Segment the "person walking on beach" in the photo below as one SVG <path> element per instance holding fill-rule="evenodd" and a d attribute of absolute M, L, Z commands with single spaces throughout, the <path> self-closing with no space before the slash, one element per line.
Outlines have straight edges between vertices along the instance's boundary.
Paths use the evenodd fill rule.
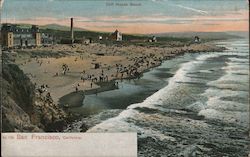
<path fill-rule="evenodd" d="M 63 73 L 65 76 L 66 72 L 69 72 L 69 66 L 67 64 L 63 64 L 62 67 Z"/>
<path fill-rule="evenodd" d="M 90 85 L 91 85 L 91 89 L 93 85 L 92 81 Z"/>
<path fill-rule="evenodd" d="M 86 81 L 85 80 L 83 76 L 81 76 L 81 77 L 82 82 Z"/>

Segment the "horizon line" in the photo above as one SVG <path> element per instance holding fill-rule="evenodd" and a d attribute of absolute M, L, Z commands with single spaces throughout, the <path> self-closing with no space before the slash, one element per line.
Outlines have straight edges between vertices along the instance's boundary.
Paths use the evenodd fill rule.
<path fill-rule="evenodd" d="M 231 30 L 227 31 L 179 31 L 173 32 L 171 31 L 150 33 L 123 33 L 122 31 L 123 34 L 132 35 L 152 35 L 169 34 L 186 33 L 219 33 L 242 32 L 249 32 L 249 30 Z M 69 32 L 70 30 L 70 26 L 57 24 L 56 23 L 46 24 L 45 25 L 39 24 L 23 23 L 19 23 L 3 22 L 5 23 L 0 23 L 1 27 L 3 24 L 20 25 L 36 25 L 40 27 L 45 27 L 51 25 L 55 25 L 63 27 L 69 28 Z M 105 31 L 93 30 L 80 27 L 74 27 L 75 29 L 79 29 L 74 31 L 86 31 L 91 32 L 108 33 L 112 33 L 113 31 Z M 47 29 L 51 29 L 61 31 L 67 31 L 59 28 L 44 28 Z M 116 28 L 114 28 L 114 30 L 115 32 Z M 79 30 L 80 29 L 82 30 Z"/>

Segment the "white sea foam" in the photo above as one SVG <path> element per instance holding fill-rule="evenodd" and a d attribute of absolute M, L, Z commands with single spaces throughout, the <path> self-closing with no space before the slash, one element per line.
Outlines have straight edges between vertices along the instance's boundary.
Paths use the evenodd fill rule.
<path fill-rule="evenodd" d="M 187 63 L 184 63 L 181 67 L 169 81 L 169 84 L 164 88 L 160 90 L 144 100 L 142 103 L 133 104 L 129 106 L 128 107 L 127 109 L 122 112 L 116 117 L 109 119 L 88 130 L 88 132 L 96 132 L 108 130 L 109 132 L 118 131 L 127 131 L 131 128 L 129 125 L 132 125 L 126 122 L 125 121 L 126 118 L 133 117 L 134 113 L 135 114 L 139 112 L 134 109 L 135 108 L 139 107 L 156 108 L 155 104 L 156 105 L 161 105 L 163 102 L 162 98 L 163 98 L 167 91 L 168 90 L 169 90 L 175 85 L 175 81 L 184 81 L 185 79 L 185 75 L 188 69 L 186 69 L 192 65 L 191 61 Z M 133 128 L 135 128 L 135 126 L 131 127 Z"/>
<path fill-rule="evenodd" d="M 200 115 L 204 116 L 208 119 L 213 119 L 220 120 L 225 122 L 236 123 L 243 126 L 247 126 L 248 124 L 249 118 L 249 112 L 235 111 L 221 111 L 214 109 L 204 109 L 206 110 L 201 110 L 198 115 Z"/>
<path fill-rule="evenodd" d="M 232 101 L 224 101 L 219 98 L 215 97 L 211 97 L 207 102 L 207 108 L 212 108 L 217 110 L 226 111 L 240 111 L 244 112 L 248 110 L 248 105 L 245 104 Z"/>
<path fill-rule="evenodd" d="M 232 48 L 228 50 L 227 54 L 223 54 L 221 55 L 233 56 L 228 58 L 229 60 L 224 67 L 221 68 L 226 74 L 222 76 L 218 79 L 207 83 L 209 87 L 202 95 L 208 98 L 208 100 L 206 103 L 206 108 L 200 111 L 199 114 L 204 116 L 208 119 L 217 119 L 222 121 L 236 123 L 245 126 L 247 126 L 249 120 L 248 111 L 249 107 L 248 104 L 244 104 L 237 101 L 237 97 L 239 99 L 247 99 L 249 95 L 249 68 L 248 64 L 249 58 L 248 50 L 241 51 L 242 48 L 238 49 L 234 48 L 235 46 L 240 47 L 246 47 L 247 43 L 238 42 L 228 46 Z M 232 55 L 243 56 L 247 56 L 244 58 L 237 58 Z M 229 98 L 229 100 L 225 100 L 221 98 Z M 231 100 L 230 98 L 235 98 Z"/>
<path fill-rule="evenodd" d="M 127 109 L 123 111 L 116 117 L 107 120 L 88 130 L 88 132 L 113 132 L 132 131 L 136 131 L 142 133 L 142 136 L 154 136 L 161 139 L 165 139 L 174 140 L 173 138 L 167 137 L 159 132 L 150 130 L 146 130 L 141 128 L 135 124 L 127 121 L 130 120 L 139 115 L 141 113 L 135 109 L 140 108 L 156 109 L 165 112 L 167 109 L 162 105 L 167 105 L 165 101 L 171 96 L 171 92 L 175 91 L 178 87 L 183 85 L 176 82 L 186 82 L 190 81 L 193 82 L 194 78 L 185 76 L 191 71 L 199 71 L 203 73 L 213 73 L 208 70 L 200 70 L 195 68 L 210 58 L 214 58 L 218 57 L 222 55 L 227 56 L 233 55 L 244 56 L 248 56 L 243 59 L 239 58 L 231 57 L 227 63 L 225 67 L 222 67 L 226 74 L 216 80 L 207 83 L 209 88 L 199 95 L 208 99 L 208 102 L 198 101 L 186 107 L 186 108 L 196 112 L 200 115 L 205 116 L 206 119 L 216 119 L 227 122 L 231 122 L 243 125 L 247 125 L 248 121 L 247 104 L 243 104 L 238 102 L 230 101 L 225 101 L 220 98 L 226 97 L 230 97 L 247 98 L 249 89 L 245 84 L 249 84 L 248 80 L 249 74 L 249 69 L 246 62 L 249 56 L 245 49 L 245 52 L 240 52 L 231 45 L 228 46 L 232 48 L 225 52 L 205 54 L 198 56 L 196 59 L 183 64 L 180 67 L 176 72 L 174 76 L 168 80 L 168 85 L 152 95 L 147 98 L 141 103 L 134 104 L 130 105 Z M 229 43 L 226 42 L 221 44 L 224 45 Z M 243 76 L 236 74 L 244 74 Z M 244 63 L 243 65 L 238 63 Z M 240 45 L 240 41 L 238 44 Z M 238 83 L 242 83 L 241 85 Z"/>
<path fill-rule="evenodd" d="M 133 117 L 133 115 L 138 113 L 138 111 L 131 109 L 127 109 L 120 113 L 117 117 L 111 118 L 97 125 L 92 128 L 91 128 L 86 132 L 135 132 L 137 131 L 137 127 L 131 123 L 126 122 L 125 119 L 130 118 L 128 117 Z"/>
<path fill-rule="evenodd" d="M 249 62 L 250 61 L 246 58 L 237 58 L 233 57 L 231 58 L 227 58 L 231 61 L 240 63 L 244 62 L 242 63 L 248 64 Z"/>
<path fill-rule="evenodd" d="M 188 109 L 193 111 L 198 112 L 202 110 L 206 109 L 206 104 L 204 102 L 198 101 L 200 102 L 196 102 L 186 107 Z"/>
<path fill-rule="evenodd" d="M 239 97 L 243 97 L 243 98 L 248 96 L 248 92 L 244 91 L 236 91 L 224 89 L 224 90 L 219 89 L 215 88 L 207 88 L 209 89 L 205 90 L 205 92 L 200 95 L 207 97 L 207 98 L 216 97 L 214 98 L 228 97 L 233 97 L 237 96 Z"/>
<path fill-rule="evenodd" d="M 249 79 L 249 68 L 247 64 L 240 64 L 238 63 L 244 62 L 248 59 L 228 58 L 232 61 L 226 62 L 226 66 L 220 68 L 224 70 L 226 74 L 214 81 L 207 83 L 208 86 L 212 86 L 220 88 L 236 90 L 250 90 L 248 89 Z M 238 61 L 236 62 L 231 62 L 233 61 Z"/>
<path fill-rule="evenodd" d="M 204 61 L 208 59 L 209 58 L 211 58 L 219 56 L 221 54 L 215 53 L 210 54 L 212 53 L 208 54 L 204 54 L 197 57 L 196 60 L 200 61 Z"/>
<path fill-rule="evenodd" d="M 129 131 L 133 131 L 141 129 L 139 128 L 134 125 L 130 123 L 126 122 L 126 119 L 132 117 L 139 112 L 134 109 L 136 108 L 141 107 L 151 108 L 153 109 L 164 110 L 163 108 L 159 107 L 159 106 L 163 105 L 166 94 L 167 92 L 173 90 L 177 86 L 179 85 L 175 83 L 177 82 L 181 82 L 188 81 L 189 78 L 185 76 L 188 72 L 196 66 L 195 64 L 201 64 L 205 59 L 209 58 L 217 56 L 218 55 L 210 54 L 205 54 L 204 56 L 200 57 L 199 57 L 195 60 L 185 63 L 183 63 L 179 69 L 178 69 L 173 77 L 169 79 L 169 81 L 168 85 L 144 100 L 142 103 L 138 103 L 130 105 L 127 109 L 122 112 L 116 117 L 107 120 L 103 122 L 88 130 L 88 132 L 100 132 L 105 131 L 112 132 Z M 200 106 L 200 110 L 204 108 L 203 104 L 201 105 L 194 105 L 194 107 L 196 107 Z"/>

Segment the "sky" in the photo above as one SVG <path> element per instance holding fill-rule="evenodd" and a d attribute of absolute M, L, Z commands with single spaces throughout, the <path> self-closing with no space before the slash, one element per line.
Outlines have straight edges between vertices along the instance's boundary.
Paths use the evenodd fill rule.
<path fill-rule="evenodd" d="M 125 33 L 142 34 L 177 32 L 213 32 L 236 31 L 248 31 L 249 9 L 248 5 L 250 1 L 246 0 L 5 0 L 2 7 L 1 19 L 3 23 L 22 23 L 42 25 L 53 24 L 57 24 L 66 26 L 70 26 L 70 17 L 74 17 L 74 25 L 77 27 L 89 30 L 98 31 L 111 32 L 117 29 Z M 130 3 L 139 4 L 139 6 L 130 6 Z M 129 6 L 120 6 L 123 4 L 127 4 Z"/>

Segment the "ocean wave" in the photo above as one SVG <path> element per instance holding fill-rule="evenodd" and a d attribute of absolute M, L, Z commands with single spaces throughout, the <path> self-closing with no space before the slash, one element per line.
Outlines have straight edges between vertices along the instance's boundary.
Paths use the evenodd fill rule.
<path fill-rule="evenodd" d="M 126 119 L 130 118 L 140 113 L 134 109 L 139 108 L 149 108 L 161 110 L 165 109 L 160 107 L 163 105 L 166 105 L 165 100 L 167 99 L 166 94 L 174 90 L 177 86 L 181 86 L 176 82 L 181 82 L 188 81 L 189 77 L 185 75 L 198 65 L 195 64 L 202 64 L 206 59 L 211 58 L 218 56 L 217 54 L 205 54 L 200 56 L 199 56 L 194 60 L 181 64 L 179 69 L 178 69 L 173 77 L 168 80 L 169 82 L 167 86 L 161 89 L 157 92 L 147 98 L 141 103 L 132 104 L 128 106 L 126 110 L 122 111 L 118 116 L 107 120 L 99 124 L 88 130 L 88 132 L 94 132 L 98 131 L 99 132 L 106 131 L 113 132 L 126 131 L 130 131 L 141 130 L 138 128 L 139 127 L 127 122 L 126 123 Z M 198 108 L 203 109 L 203 105 L 192 104 L 187 108 Z"/>
<path fill-rule="evenodd" d="M 235 111 L 222 111 L 214 109 L 209 108 L 207 109 L 202 110 L 197 114 L 203 116 L 207 119 L 211 119 L 220 120 L 224 122 L 231 123 L 233 123 L 241 125 L 246 127 L 248 126 L 249 118 L 249 112 Z"/>
<path fill-rule="evenodd" d="M 181 64 L 179 68 L 171 78 L 166 81 L 168 81 L 168 85 L 148 97 L 141 103 L 132 104 L 129 106 L 117 116 L 104 121 L 101 123 L 88 130 L 88 132 L 138 132 L 140 138 L 153 137 L 159 140 L 167 140 L 174 141 L 175 138 L 164 134 L 158 130 L 151 130 L 150 128 L 142 127 L 154 119 L 150 115 L 161 117 L 162 119 L 166 119 L 165 116 L 170 115 L 181 116 L 191 120 L 188 122 L 202 122 L 198 120 L 192 119 L 192 116 L 187 116 L 187 112 L 190 112 L 195 115 L 204 117 L 209 120 L 213 119 L 222 121 L 224 122 L 238 124 L 243 126 L 247 126 L 249 121 L 248 116 L 246 100 L 249 94 L 248 82 L 249 74 L 249 69 L 246 62 L 248 59 L 248 55 L 246 52 L 238 53 L 236 51 L 229 50 L 225 52 L 204 54 L 203 54 L 185 63 Z M 185 82 L 203 82 L 207 82 L 204 91 L 193 96 L 192 93 L 187 92 L 184 96 L 194 100 L 189 104 L 179 104 L 183 108 L 177 109 L 169 107 L 173 100 L 183 99 L 181 91 L 186 90 L 185 87 L 190 87 L 190 84 L 185 84 Z M 216 80 L 209 81 L 205 76 L 209 76 L 218 70 L 222 70 L 225 72 L 219 75 L 218 79 L 216 75 Z M 225 58 L 225 64 L 214 64 L 209 61 L 220 57 Z M 194 74 L 194 76 L 203 76 L 198 79 L 193 78 L 190 74 Z M 235 57 L 236 55 L 241 56 L 240 58 Z M 228 46 L 234 48 L 231 44 Z M 246 58 L 242 58 L 242 56 L 247 56 Z M 217 67 L 222 65 L 222 67 Z"/>

